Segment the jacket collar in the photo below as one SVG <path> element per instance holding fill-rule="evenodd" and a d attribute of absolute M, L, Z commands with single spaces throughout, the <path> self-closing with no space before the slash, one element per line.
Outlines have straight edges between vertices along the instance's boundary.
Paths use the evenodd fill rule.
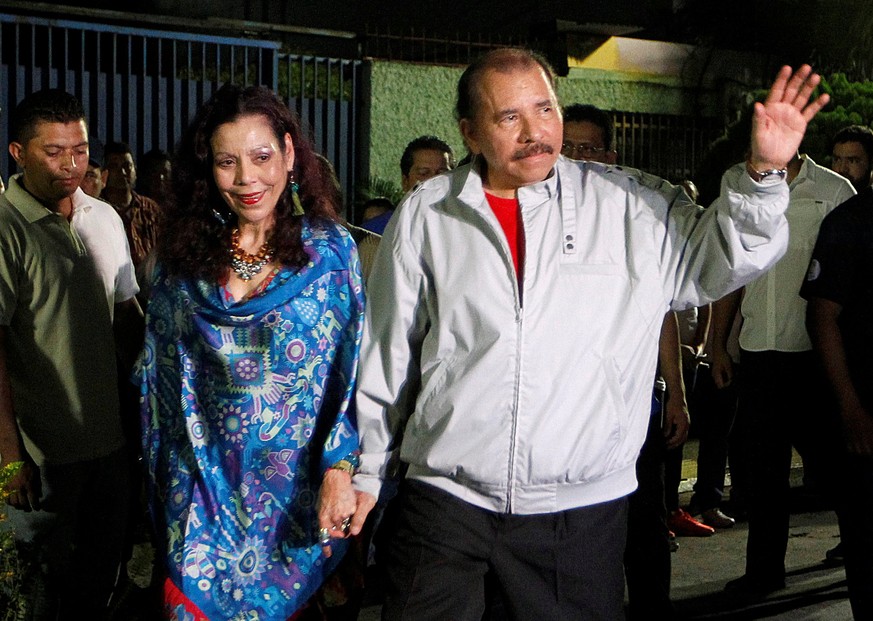
<path fill-rule="evenodd" d="M 458 170 L 453 180 L 453 185 L 459 182 L 457 196 L 460 201 L 474 208 L 487 208 L 487 203 L 485 197 L 485 192 L 480 171 L 474 163 L 465 166 Z M 530 207 L 534 208 L 553 199 L 559 192 L 559 168 L 557 164 L 545 180 L 518 189 L 517 194 L 518 199 L 523 209 Z"/>
<path fill-rule="evenodd" d="M 22 186 L 23 173 L 19 173 L 9 178 L 5 195 L 9 202 L 25 219 L 30 224 L 49 216 L 61 216 L 47 208 L 42 204 L 29 192 Z M 82 209 L 89 212 L 90 206 L 82 189 L 77 187 L 76 191 L 72 196 L 73 214 Z"/>

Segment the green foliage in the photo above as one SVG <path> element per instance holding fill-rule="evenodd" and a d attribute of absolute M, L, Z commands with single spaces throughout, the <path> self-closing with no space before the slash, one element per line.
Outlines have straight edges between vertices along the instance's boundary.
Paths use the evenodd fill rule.
<path fill-rule="evenodd" d="M 358 185 L 356 193 L 356 203 L 359 210 L 367 200 L 383 197 L 389 199 L 392 204 L 396 205 L 400 202 L 404 195 L 403 191 L 396 183 L 377 176 L 370 176 Z"/>
<path fill-rule="evenodd" d="M 26 599 L 23 594 L 23 585 L 26 567 L 19 555 L 15 545 L 13 532 L 3 527 L 2 523 L 7 520 L 6 501 L 10 493 L 7 485 L 23 466 L 23 462 L 13 462 L 0 469 L 0 621 L 14 621 L 25 618 L 26 612 Z"/>
<path fill-rule="evenodd" d="M 858 82 L 850 81 L 844 73 L 835 73 L 827 77 L 823 77 L 819 89 L 822 93 L 828 93 L 831 97 L 831 103 L 813 119 L 808 128 L 802 150 L 807 153 L 818 163 L 825 164 L 830 154 L 830 142 L 834 134 L 844 127 L 854 124 L 870 126 L 873 121 L 873 82 L 864 81 Z"/>

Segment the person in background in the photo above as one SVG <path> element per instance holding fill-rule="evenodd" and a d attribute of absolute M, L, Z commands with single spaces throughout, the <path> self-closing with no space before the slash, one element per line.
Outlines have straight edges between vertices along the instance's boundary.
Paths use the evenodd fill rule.
<path fill-rule="evenodd" d="M 100 164 L 95 159 L 88 159 L 87 169 L 83 178 L 81 185 L 82 190 L 91 197 L 100 198 L 102 191 L 105 186 L 107 172 L 101 168 Z"/>
<path fill-rule="evenodd" d="M 138 163 L 139 174 L 137 178 L 137 190 L 142 194 L 156 201 L 158 205 L 163 207 L 169 202 L 172 192 L 172 162 L 171 157 L 166 151 L 159 149 L 152 149 L 141 156 Z"/>
<path fill-rule="evenodd" d="M 361 218 L 362 222 L 371 222 L 376 218 L 385 214 L 393 214 L 394 204 L 387 197 L 375 197 L 366 200 L 362 206 L 362 214 Z"/>
<path fill-rule="evenodd" d="M 573 159 L 596 161 L 607 164 L 616 164 L 618 155 L 614 147 L 614 124 L 608 113 L 592 105 L 575 103 L 564 107 L 564 126 L 563 139 L 561 151 L 564 156 Z"/>
<path fill-rule="evenodd" d="M 160 231 L 161 207 L 151 198 L 138 194 L 135 190 L 137 179 L 137 170 L 130 147 L 126 143 L 114 142 L 104 146 L 104 167 L 107 173 L 105 185 L 101 197 L 114 207 L 124 221 L 133 260 L 139 280 L 145 283 L 151 282 L 149 276 L 143 268 L 150 253 L 155 246 Z"/>
<path fill-rule="evenodd" d="M 858 125 L 850 125 L 839 130 L 832 138 L 831 169 L 849 180 L 859 194 L 870 186 L 873 179 L 873 131 L 869 127 Z M 845 558 L 845 548 L 841 542 L 826 552 L 825 558 L 826 562 L 841 563 Z"/>
<path fill-rule="evenodd" d="M 455 167 L 455 159 L 453 150 L 446 142 L 435 136 L 420 136 L 409 143 L 404 150 L 400 161 L 401 177 L 402 181 L 401 185 L 404 192 L 408 192 L 419 183 L 435 176 L 451 170 Z"/>
<path fill-rule="evenodd" d="M 790 233 L 788 250 L 772 269 L 712 305 L 713 339 L 713 373 L 718 387 L 733 381 L 733 367 L 727 348 L 729 330 L 738 311 L 743 319 L 739 339 L 742 374 L 739 378 L 739 398 L 734 431 L 744 452 L 743 461 L 754 466 L 754 477 L 748 477 L 748 533 L 745 574 L 725 586 L 734 596 L 756 600 L 785 587 L 785 556 L 789 539 L 789 499 L 792 446 L 803 457 L 805 481 L 830 486 L 830 477 L 825 475 L 832 461 L 832 445 L 820 420 L 827 393 L 805 324 L 806 304 L 799 292 L 821 222 L 830 211 L 856 193 L 850 182 L 804 155 L 794 153 L 783 172 L 775 173 L 785 177 L 790 189 L 787 216 Z M 742 162 L 723 173 L 723 188 L 745 174 Z"/>
<path fill-rule="evenodd" d="M 350 234 L 338 223 L 341 198 L 287 106 L 264 87 L 242 88 L 227 84 L 199 110 L 181 141 L 174 170 L 175 195 L 158 251 L 158 263 L 147 314 L 146 345 L 140 363 L 144 452 L 149 500 L 158 540 L 158 556 L 165 572 L 163 603 L 174 619 L 258 618 L 264 621 L 284 621 L 296 614 L 314 614 L 328 602 L 356 609 L 357 590 L 335 576 L 349 543 L 342 539 L 357 501 L 349 483 L 358 463 L 358 437 L 350 407 L 363 320 L 363 290 L 357 253 Z"/>
<path fill-rule="evenodd" d="M 832 140 L 831 161 L 831 170 L 849 179 L 856 191 L 860 192 L 870 186 L 873 179 L 873 131 L 868 126 L 852 125 L 842 129 L 835 134 Z"/>
<path fill-rule="evenodd" d="M 22 172 L 10 178 L 8 190 L 0 197 L 0 467 L 20 461 L 24 466 L 8 484 L 9 523 L 19 544 L 31 548 L 35 582 L 25 584 L 32 619 L 104 619 L 120 566 L 130 491 L 118 402 L 116 356 L 124 361 L 122 372 L 128 372 L 141 342 L 141 317 L 135 299 L 137 287 L 122 222 L 109 205 L 86 194 L 79 188 L 87 167 L 89 148 L 84 109 L 76 98 L 60 89 L 37 90 L 19 103 L 12 115 L 9 151 Z"/>
<path fill-rule="evenodd" d="M 363 280 L 365 285 L 377 250 L 380 237 L 379 235 L 354 225 L 346 220 L 342 220 L 342 224 L 348 229 L 357 246 Z M 331 161 L 322 154 L 316 154 L 323 175 L 330 180 L 337 195 L 342 197 L 342 188 L 334 167 Z M 340 204 L 339 212 L 344 214 L 345 208 Z"/>
<path fill-rule="evenodd" d="M 401 185 L 403 192 L 408 192 L 420 183 L 435 176 L 451 170 L 455 167 L 455 160 L 453 151 L 447 143 L 435 136 L 426 135 L 414 139 L 406 146 L 400 160 L 401 180 Z M 393 214 L 393 205 L 391 210 L 362 221 L 361 227 L 381 235 L 385 227 Z"/>
<path fill-rule="evenodd" d="M 807 300 L 807 323 L 814 347 L 823 364 L 824 372 L 834 397 L 831 408 L 819 416 L 819 429 L 836 429 L 834 435 L 837 459 L 829 485 L 836 487 L 837 506 L 850 602 L 854 618 L 859 621 L 873 618 L 873 509 L 873 385 L 870 380 L 873 375 L 870 352 L 873 347 L 873 335 L 871 274 L 873 266 L 873 191 L 869 186 L 834 210 L 823 220 L 800 295 Z"/>

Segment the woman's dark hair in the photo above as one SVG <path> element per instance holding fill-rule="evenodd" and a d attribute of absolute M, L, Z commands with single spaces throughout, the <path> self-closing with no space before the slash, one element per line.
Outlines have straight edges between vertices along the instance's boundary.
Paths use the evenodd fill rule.
<path fill-rule="evenodd" d="M 173 195 L 168 206 L 158 247 L 158 258 L 170 274 L 186 277 L 204 278 L 216 282 L 225 274 L 231 263 L 229 251 L 231 232 L 237 221 L 236 215 L 229 210 L 214 181 L 211 139 L 218 126 L 244 117 L 257 115 L 265 117 L 280 144 L 284 145 L 284 134 L 290 134 L 294 148 L 294 169 L 289 175 L 289 182 L 276 206 L 275 223 L 269 241 L 276 262 L 295 268 L 305 265 L 309 260 L 301 240 L 302 216 L 293 216 L 291 177 L 299 184 L 298 195 L 307 219 L 337 221 L 341 199 L 336 188 L 324 174 L 308 139 L 303 135 L 296 117 L 272 91 L 264 87 L 243 87 L 227 84 L 220 88 L 208 102 L 202 106 L 182 137 L 173 164 Z"/>

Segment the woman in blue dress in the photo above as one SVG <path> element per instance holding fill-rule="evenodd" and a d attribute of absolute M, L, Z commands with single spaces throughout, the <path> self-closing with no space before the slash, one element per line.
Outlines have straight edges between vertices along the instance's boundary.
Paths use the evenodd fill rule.
<path fill-rule="evenodd" d="M 180 144 L 174 169 L 175 197 L 163 226 L 147 317 L 146 347 L 140 361 L 144 456 L 148 471 L 149 501 L 166 576 L 163 592 L 166 619 L 208 619 L 285 620 L 317 607 L 312 598 L 337 566 L 350 542 L 344 536 L 357 499 L 348 484 L 357 464 L 358 438 L 351 405 L 363 318 L 362 286 L 357 252 L 350 235 L 337 223 L 340 199 L 334 185 L 324 175 L 294 116 L 268 88 L 226 85 L 199 111 Z"/>

